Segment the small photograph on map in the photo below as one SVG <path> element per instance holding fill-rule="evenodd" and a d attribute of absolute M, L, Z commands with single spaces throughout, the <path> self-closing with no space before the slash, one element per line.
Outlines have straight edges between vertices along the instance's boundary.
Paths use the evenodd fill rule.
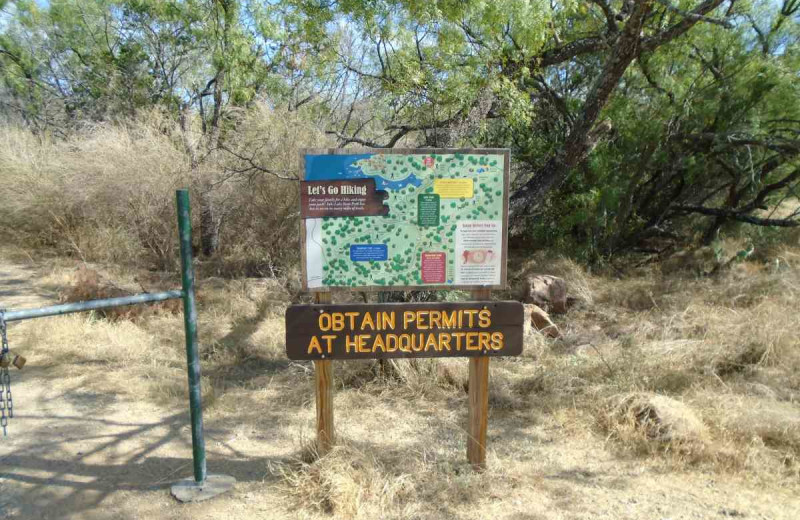
<path fill-rule="evenodd" d="M 490 249 L 476 249 L 472 250 L 464 250 L 462 254 L 462 263 L 467 264 L 473 264 L 480 265 L 493 262 L 496 254 Z"/>

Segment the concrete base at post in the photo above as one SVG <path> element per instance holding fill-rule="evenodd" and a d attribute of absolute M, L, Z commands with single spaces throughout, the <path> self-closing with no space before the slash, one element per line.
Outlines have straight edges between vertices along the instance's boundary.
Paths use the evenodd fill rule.
<path fill-rule="evenodd" d="M 224 475 L 212 475 L 207 476 L 204 482 L 199 483 L 192 479 L 181 480 L 172 485 L 171 490 L 171 494 L 179 501 L 184 503 L 191 502 L 199 502 L 209 499 L 226 492 L 232 489 L 236 481 L 235 477 Z"/>

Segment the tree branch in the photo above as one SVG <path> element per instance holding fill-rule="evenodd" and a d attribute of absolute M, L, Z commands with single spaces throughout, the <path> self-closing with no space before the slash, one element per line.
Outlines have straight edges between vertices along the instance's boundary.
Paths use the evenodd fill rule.
<path fill-rule="evenodd" d="M 348 144 L 353 143 L 372 148 L 393 148 L 402 137 L 413 131 L 424 129 L 420 127 L 402 126 L 400 127 L 391 127 L 395 129 L 399 129 L 399 131 L 392 136 L 387 143 L 382 144 L 366 139 L 359 138 L 355 136 L 348 136 L 334 130 L 326 131 L 326 134 L 333 135 L 340 139 L 340 146 L 345 146 Z"/>
<path fill-rule="evenodd" d="M 618 33 L 618 28 L 615 20 L 616 14 L 606 0 L 591 0 L 596 5 L 602 10 L 607 22 L 608 32 L 611 33 Z"/>
<path fill-rule="evenodd" d="M 671 210 L 684 213 L 696 213 L 711 216 L 720 217 L 761 226 L 778 227 L 795 227 L 800 226 L 800 221 L 789 219 L 781 219 L 763 218 L 741 213 L 735 210 L 712 208 L 702 206 L 674 205 Z"/>
<path fill-rule="evenodd" d="M 727 21 L 705 16 L 702 14 L 691 12 L 687 12 L 676 7 L 668 0 L 654 0 L 670 11 L 678 14 L 686 18 L 697 22 L 701 21 L 714 24 L 719 25 L 727 29 L 732 29 L 733 25 Z"/>
<path fill-rule="evenodd" d="M 699 16 L 703 16 L 712 11 L 722 4 L 724 0 L 707 0 L 689 13 L 694 17 L 685 17 L 680 21 L 663 31 L 651 37 L 644 39 L 640 48 L 640 52 L 651 51 L 664 44 L 684 34 L 700 21 Z"/>
<path fill-rule="evenodd" d="M 761 207 L 770 193 L 781 189 L 789 185 L 800 177 L 800 168 L 797 168 L 796 170 L 780 180 L 763 187 L 756 196 L 753 201 L 745 206 L 742 210 L 747 211 Z"/>
<path fill-rule="evenodd" d="M 609 123 L 592 131 L 602 109 L 624 73 L 640 51 L 640 35 L 644 22 L 652 7 L 651 0 L 638 0 L 634 6 L 626 25 L 613 46 L 600 74 L 593 83 L 584 103 L 580 114 L 572 128 L 562 148 L 553 156 L 519 189 L 510 197 L 510 213 L 515 218 L 526 213 L 534 206 L 552 189 L 558 186 L 563 182 L 571 168 L 582 162 L 597 143 L 601 135 L 611 129 Z"/>
<path fill-rule="evenodd" d="M 226 151 L 236 158 L 246 163 L 248 166 L 242 169 L 228 168 L 228 171 L 234 174 L 240 174 L 255 171 L 268 174 L 282 180 L 297 181 L 298 179 L 296 176 L 286 171 L 278 171 L 267 168 L 257 163 L 254 157 L 246 157 L 235 151 L 220 143 L 216 148 Z M 226 179 L 230 177 L 234 175 L 229 175 Z"/>
<path fill-rule="evenodd" d="M 597 52 L 607 47 L 607 43 L 603 38 L 597 37 L 587 37 L 552 49 L 548 49 L 538 56 L 533 59 L 531 65 L 534 67 L 546 67 L 561 63 L 572 59 L 580 55 Z"/>

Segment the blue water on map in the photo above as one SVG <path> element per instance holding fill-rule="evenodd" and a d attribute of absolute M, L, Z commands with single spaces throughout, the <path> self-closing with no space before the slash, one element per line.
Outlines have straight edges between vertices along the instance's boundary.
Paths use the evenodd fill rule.
<path fill-rule="evenodd" d="M 305 155 L 305 180 L 309 181 L 330 180 L 339 180 L 359 178 L 369 178 L 355 163 L 360 160 L 370 158 L 374 154 L 356 154 L 352 155 Z M 423 182 L 411 173 L 409 176 L 401 180 L 395 181 L 388 180 L 375 176 L 377 190 L 398 190 L 408 185 L 419 187 Z"/>

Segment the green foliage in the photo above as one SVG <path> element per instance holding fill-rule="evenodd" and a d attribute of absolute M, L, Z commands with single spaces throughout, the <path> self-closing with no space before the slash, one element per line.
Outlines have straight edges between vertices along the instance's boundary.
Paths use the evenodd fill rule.
<path fill-rule="evenodd" d="M 318 129 L 338 138 L 339 145 L 511 147 L 517 187 L 569 152 L 569 137 L 580 125 L 589 94 L 603 72 L 615 39 L 627 22 L 622 2 L 601 3 L 572 0 L 554 3 L 513 0 L 343 0 L 333 3 L 320 0 L 56 0 L 46 3 L 0 0 L 7 14 L 0 28 L 0 111 L 8 118 L 20 118 L 36 132 L 67 136 L 87 122 L 128 119 L 154 108 L 182 123 L 182 143 L 195 173 L 203 171 L 198 162 L 233 148 L 238 169 L 201 177 L 210 190 L 233 178 L 288 169 L 285 164 L 253 164 L 264 147 L 256 141 L 238 142 L 245 115 L 260 102 L 292 111 L 303 105 Z M 736 231 L 735 218 L 692 214 L 686 207 L 727 211 L 751 217 L 796 195 L 798 184 L 791 176 L 798 167 L 800 101 L 797 1 L 753 0 L 728 9 L 726 2 L 705 14 L 710 19 L 725 19 L 729 27 L 703 20 L 667 44 L 643 50 L 629 66 L 591 127 L 607 127 L 552 195 L 519 227 L 540 246 L 561 246 L 574 255 L 591 260 L 634 246 L 653 249 L 653 236 L 708 240 L 721 230 Z M 655 1 L 640 36 L 651 39 L 687 21 L 686 16 Z M 398 176 L 419 170 L 423 164 L 396 164 Z M 687 12 L 700 1 L 673 2 Z"/>
<path fill-rule="evenodd" d="M 640 243 L 651 249 L 654 237 L 677 236 L 709 240 L 722 224 L 734 232 L 742 231 L 733 221 L 686 219 L 670 209 L 680 204 L 736 209 L 747 206 L 762 189 L 791 175 L 798 167 L 797 123 L 800 119 L 800 89 L 795 75 L 798 68 L 798 24 L 781 24 L 775 8 L 757 2 L 742 23 L 729 30 L 713 25 L 701 25 L 687 37 L 642 58 L 625 75 L 618 95 L 614 96 L 602 115 L 613 125 L 612 139 L 596 148 L 587 163 L 571 172 L 564 186 L 539 213 L 530 230 L 537 244 L 561 247 L 572 254 L 589 259 Z M 523 153 L 545 158 L 560 145 L 551 138 L 532 136 L 523 142 Z M 783 200 L 797 200 L 790 190 L 776 190 L 765 197 L 762 207 L 769 207 Z M 761 32 L 777 27 L 770 39 L 776 45 L 765 52 L 752 25 L 759 24 Z M 773 236 L 782 232 L 757 229 L 751 233 Z M 765 168 L 772 160 L 777 166 L 773 169 Z"/>

